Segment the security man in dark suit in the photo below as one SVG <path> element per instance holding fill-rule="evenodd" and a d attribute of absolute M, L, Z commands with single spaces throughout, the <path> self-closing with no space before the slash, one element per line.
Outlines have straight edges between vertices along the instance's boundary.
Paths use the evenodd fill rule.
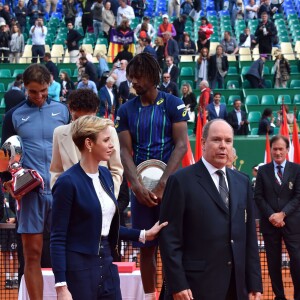
<path fill-rule="evenodd" d="M 251 186 L 249 180 L 246 176 L 226 167 L 228 157 L 232 150 L 233 142 L 233 131 L 231 127 L 225 120 L 216 119 L 207 123 L 204 128 L 201 142 L 202 146 L 203 156 L 201 160 L 195 164 L 180 170 L 169 177 L 161 204 L 160 222 L 168 220 L 168 226 L 162 230 L 159 238 L 160 248 L 165 275 L 165 299 L 186 300 L 232 300 L 261 299 L 262 283 L 255 224 Z"/>
<path fill-rule="evenodd" d="M 256 180 L 255 193 L 255 201 L 261 213 L 261 230 L 263 235 L 265 246 L 269 272 L 271 280 L 273 291 L 275 295 L 275 300 L 286 300 L 284 292 L 281 269 L 282 249 L 282 240 L 284 241 L 290 258 L 290 270 L 294 288 L 294 300 L 300 300 L 300 201 L 300 165 L 285 160 L 289 151 L 289 141 L 285 136 L 277 135 L 272 137 L 270 141 L 272 162 L 260 167 L 258 173 Z"/>
<path fill-rule="evenodd" d="M 241 110 L 241 100 L 239 99 L 235 99 L 234 102 L 233 107 L 234 105 L 234 110 L 228 113 L 227 120 L 227 121 L 233 128 L 235 136 L 236 135 L 247 135 L 249 131 L 248 126 L 249 122 L 247 118 L 246 112 Z"/>

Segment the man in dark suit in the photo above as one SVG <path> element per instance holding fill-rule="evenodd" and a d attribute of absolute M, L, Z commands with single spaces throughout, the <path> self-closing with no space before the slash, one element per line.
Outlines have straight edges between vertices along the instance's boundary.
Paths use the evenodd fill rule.
<path fill-rule="evenodd" d="M 5 113 L 9 111 L 12 108 L 24 101 L 25 95 L 23 91 L 21 90 L 23 83 L 23 81 L 19 80 L 21 81 L 15 81 L 11 89 L 7 91 L 4 95 L 5 109 Z"/>
<path fill-rule="evenodd" d="M 255 201 L 261 213 L 261 230 L 263 235 L 265 246 L 269 272 L 271 280 L 273 291 L 275 295 L 275 300 L 286 300 L 284 292 L 281 269 L 282 249 L 282 240 L 284 241 L 290 258 L 290 271 L 294 286 L 294 300 L 300 300 L 300 223 L 300 165 L 285 160 L 289 150 L 289 142 L 287 138 L 278 134 L 270 139 L 271 154 L 273 161 L 270 163 L 260 167 L 256 178 L 255 195 Z"/>
<path fill-rule="evenodd" d="M 247 135 L 249 130 L 248 127 L 249 122 L 247 118 L 246 112 L 241 110 L 241 100 L 239 99 L 235 99 L 234 102 L 233 107 L 234 105 L 234 110 L 228 113 L 227 120 L 227 121 L 233 128 L 235 136 L 236 135 Z"/>
<path fill-rule="evenodd" d="M 100 107 L 99 111 L 100 117 L 104 117 L 107 113 L 108 118 L 112 113 L 114 116 L 117 105 L 117 96 L 114 92 L 113 90 L 113 86 L 115 82 L 114 78 L 110 76 L 111 77 L 108 77 L 106 81 L 106 85 L 100 89 L 99 93 L 100 103 Z"/>
<path fill-rule="evenodd" d="M 202 159 L 192 166 L 182 169 L 169 177 L 161 204 L 160 223 L 168 219 L 168 226 L 162 230 L 159 238 L 161 255 L 165 273 L 165 283 L 166 292 L 165 299 L 230 300 L 261 299 L 262 284 L 253 207 L 253 201 L 250 182 L 246 176 L 226 167 L 229 153 L 231 153 L 233 144 L 233 130 L 227 122 L 222 120 L 214 120 L 207 123 L 204 128 L 201 142 L 203 153 Z"/>
<path fill-rule="evenodd" d="M 58 68 L 55 63 L 51 60 L 51 54 L 47 52 L 46 52 L 44 56 L 44 60 L 45 64 L 46 67 L 53 76 L 54 80 L 57 81 L 59 80 L 59 72 Z"/>
<path fill-rule="evenodd" d="M 164 68 L 163 73 L 169 73 L 171 76 L 171 81 L 177 83 L 177 82 L 179 75 L 179 69 L 174 63 L 174 58 L 171 56 L 167 56 L 165 60 L 167 66 L 168 67 Z"/>
<path fill-rule="evenodd" d="M 172 37 L 172 36 L 171 32 L 167 31 L 163 33 L 163 37 L 166 41 L 165 50 L 165 60 L 168 56 L 172 56 L 174 59 L 174 63 L 177 65 L 179 62 L 179 49 L 178 44 Z"/>
<path fill-rule="evenodd" d="M 118 100 L 120 104 L 122 104 L 135 97 L 136 97 L 136 95 L 130 92 L 131 84 L 131 82 L 127 80 L 122 82 L 121 82 L 119 87 Z"/>
<path fill-rule="evenodd" d="M 218 119 L 216 118 L 220 119 L 227 120 L 227 115 L 226 104 L 222 103 L 220 103 L 221 99 L 221 94 L 217 92 L 217 93 L 214 94 L 214 99 L 212 103 L 208 104 L 206 108 L 208 111 L 208 118 L 209 120 Z"/>
<path fill-rule="evenodd" d="M 88 76 L 89 74 L 89 79 L 93 81 L 97 86 L 98 82 L 98 75 L 96 66 L 91 62 L 88 61 L 86 57 L 87 56 L 83 56 L 79 58 L 80 65 L 84 67 L 85 68 L 85 72 Z"/>
<path fill-rule="evenodd" d="M 163 76 L 163 82 L 160 86 L 159 89 L 164 92 L 171 94 L 177 97 L 179 97 L 178 87 L 176 83 L 171 81 L 170 74 L 168 73 L 164 73 Z"/>

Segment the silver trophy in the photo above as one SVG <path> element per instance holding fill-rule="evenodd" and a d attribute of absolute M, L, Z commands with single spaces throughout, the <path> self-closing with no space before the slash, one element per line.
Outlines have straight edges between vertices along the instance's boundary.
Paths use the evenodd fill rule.
<path fill-rule="evenodd" d="M 166 167 L 165 163 L 159 160 L 154 159 L 150 159 L 150 160 L 145 161 L 138 165 L 137 168 L 137 173 L 139 181 L 149 190 L 151 191 L 155 188 L 159 181 Z"/>
<path fill-rule="evenodd" d="M 11 181 L 9 181 L 10 187 L 12 194 L 16 197 L 22 196 L 29 192 L 41 184 L 43 187 L 43 179 L 37 171 L 23 168 L 22 163 L 24 152 L 22 140 L 19 136 L 15 135 L 5 141 L 0 150 L 0 172 L 4 172 L 8 171 L 12 177 Z M 3 184 L 7 189 L 7 182 Z"/>

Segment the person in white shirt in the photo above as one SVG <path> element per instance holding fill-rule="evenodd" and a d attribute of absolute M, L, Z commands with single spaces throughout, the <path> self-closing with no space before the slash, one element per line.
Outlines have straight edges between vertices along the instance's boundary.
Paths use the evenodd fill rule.
<path fill-rule="evenodd" d="M 143 23 L 148 23 L 147 24 L 147 29 L 148 27 L 147 33 L 151 40 L 153 40 L 152 39 L 156 33 L 156 31 L 152 25 L 150 23 L 150 18 L 148 16 L 144 16 L 143 19 Z M 139 38 L 139 34 L 141 30 L 142 24 L 142 23 L 141 23 L 137 25 L 137 26 L 134 30 L 134 35 L 136 42 Z"/>
<path fill-rule="evenodd" d="M 255 2 L 255 0 L 250 0 L 248 5 L 245 8 L 245 21 L 251 20 L 253 19 L 257 19 L 257 16 L 258 6 Z"/>
<path fill-rule="evenodd" d="M 116 63 L 114 66 L 114 69 L 112 73 L 113 73 L 117 75 L 116 86 L 119 88 L 120 83 L 126 80 L 127 80 L 126 75 L 126 68 L 128 64 L 127 60 L 121 60 L 120 64 Z"/>
<path fill-rule="evenodd" d="M 134 11 L 132 7 L 126 4 L 126 0 L 119 0 L 119 3 L 120 5 L 117 11 L 117 25 L 119 26 L 124 18 L 128 19 L 130 24 L 131 22 L 135 17 Z"/>
<path fill-rule="evenodd" d="M 38 18 L 35 22 L 35 25 L 32 26 L 30 30 L 30 35 L 32 39 L 32 58 L 31 62 L 33 63 L 37 63 L 38 57 L 39 57 L 41 63 L 43 62 L 43 58 L 45 53 L 45 40 L 47 33 L 47 27 L 44 26 L 42 18 Z"/>

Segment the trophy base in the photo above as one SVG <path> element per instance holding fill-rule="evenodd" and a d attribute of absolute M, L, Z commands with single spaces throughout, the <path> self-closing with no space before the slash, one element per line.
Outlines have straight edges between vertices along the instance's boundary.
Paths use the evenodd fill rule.
<path fill-rule="evenodd" d="M 13 192 L 15 196 L 22 196 L 29 192 L 38 186 L 42 184 L 42 182 L 40 178 L 36 177 L 36 175 L 30 170 L 26 170 L 22 175 L 18 176 L 15 177 L 14 191 Z"/>

